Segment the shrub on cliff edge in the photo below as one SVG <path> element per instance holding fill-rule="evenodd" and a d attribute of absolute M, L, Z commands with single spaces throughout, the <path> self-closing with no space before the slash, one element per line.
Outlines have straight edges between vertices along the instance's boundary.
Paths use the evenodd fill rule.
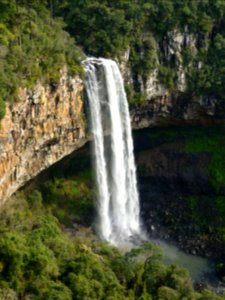
<path fill-rule="evenodd" d="M 4 118 L 3 117 L 5 116 L 6 107 L 5 109 L 5 103 L 0 97 L 0 120 Z"/>

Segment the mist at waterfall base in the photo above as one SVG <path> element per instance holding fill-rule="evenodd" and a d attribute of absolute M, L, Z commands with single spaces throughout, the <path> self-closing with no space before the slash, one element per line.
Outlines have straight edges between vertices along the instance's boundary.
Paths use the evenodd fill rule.
<path fill-rule="evenodd" d="M 93 153 L 97 187 L 98 191 L 97 208 L 98 218 L 96 227 L 99 237 L 125 250 L 140 244 L 144 241 L 149 240 L 141 224 L 140 215 L 139 196 L 137 188 L 136 170 L 133 152 L 133 143 L 128 104 L 121 74 L 117 65 L 114 61 L 108 59 L 98 58 L 89 58 L 84 61 L 86 74 L 85 83 L 88 102 L 91 131 L 93 135 Z M 177 248 L 162 241 L 152 241 L 162 247 L 164 254 L 164 261 L 169 264 L 174 263 L 179 265 L 188 269 L 193 280 L 199 280 L 203 279 L 206 282 L 213 282 L 216 276 L 212 271 L 212 264 L 207 260 L 202 258 L 187 254 Z M 211 274 L 208 280 L 207 273 Z"/>

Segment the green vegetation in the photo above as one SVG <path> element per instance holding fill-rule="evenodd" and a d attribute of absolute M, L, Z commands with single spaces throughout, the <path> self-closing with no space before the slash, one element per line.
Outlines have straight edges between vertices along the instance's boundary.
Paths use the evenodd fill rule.
<path fill-rule="evenodd" d="M 56 178 L 52 181 L 47 181 L 43 186 L 42 190 L 45 196 L 45 200 L 51 208 L 54 215 L 58 218 L 60 222 L 68 226 L 72 225 L 74 221 L 78 222 L 85 225 L 90 225 L 93 220 L 94 211 L 93 202 L 94 195 L 92 190 L 90 186 L 89 180 L 86 181 L 80 177 L 79 180 L 70 179 Z"/>
<path fill-rule="evenodd" d="M 0 212 L 0 299 L 16 300 L 21 299 L 65 300 L 80 299 L 109 299 L 122 300 L 127 299 L 150 300 L 159 299 L 163 300 L 172 299 L 197 299 L 201 300 L 210 299 L 221 300 L 225 298 L 206 290 L 199 292 L 194 291 L 189 277 L 186 271 L 175 266 L 165 266 L 162 262 L 161 251 L 154 245 L 146 243 L 124 254 L 117 249 L 96 239 L 89 230 L 81 227 L 75 231 L 67 227 L 66 232 L 62 229 L 65 225 L 60 222 L 60 218 L 54 217 L 54 207 L 48 203 L 49 198 L 45 204 L 44 192 L 35 191 L 26 196 L 26 192 L 20 192 L 11 199 Z M 70 203 L 65 202 L 63 209 L 71 209 Z M 54 195 L 56 203 L 61 196 Z M 65 187 L 69 183 L 64 182 Z M 54 184 L 58 186 L 58 182 Z"/>
<path fill-rule="evenodd" d="M 97 0 L 76 1 L 70 0 L 61 2 L 53 0 L 54 14 L 62 16 L 65 21 L 67 30 L 75 37 L 78 44 L 83 48 L 85 52 L 91 55 L 109 57 L 119 57 L 130 46 L 130 66 L 137 82 L 138 75 L 143 77 L 144 85 L 148 75 L 156 66 L 160 66 L 158 80 L 171 90 L 175 87 L 176 80 L 177 62 L 174 56 L 167 57 L 165 46 L 169 41 L 168 34 L 175 30 L 179 32 L 184 32 L 194 35 L 196 39 L 197 53 L 186 45 L 182 51 L 181 62 L 186 69 L 188 81 L 188 93 L 192 95 L 202 95 L 214 97 L 223 101 L 225 93 L 224 85 L 225 51 L 225 28 L 224 24 L 225 8 L 224 1 L 218 0 L 213 1 L 209 0 L 200 1 L 192 0 L 150 0 L 135 1 L 125 0 L 121 1 Z M 136 82 L 134 93 L 140 93 L 140 86 Z"/>
<path fill-rule="evenodd" d="M 94 194 L 92 174 L 90 170 L 89 152 L 84 148 L 81 153 L 77 153 L 73 159 L 65 159 L 63 163 L 52 167 L 47 173 L 43 174 L 27 187 L 13 196 L 2 208 L 0 212 L 0 299 L 17 300 L 47 300 L 97 299 L 120 300 L 175 300 L 181 299 L 204 300 L 211 299 L 220 300 L 225 299 L 225 295 L 217 295 L 207 289 L 195 292 L 187 271 L 173 265 L 166 266 L 163 262 L 162 252 L 158 247 L 150 243 L 145 243 L 127 252 L 118 249 L 98 240 L 91 230 L 90 226 L 93 221 L 94 210 L 93 203 Z"/>
<path fill-rule="evenodd" d="M 223 83 L 225 79 L 224 71 L 225 65 L 225 40 L 224 36 L 225 34 L 224 29 L 217 33 L 213 37 L 209 42 L 208 51 L 205 47 L 200 49 L 196 58 L 192 60 L 192 64 L 197 64 L 197 60 L 201 62 L 202 66 L 200 69 L 190 68 L 189 73 L 189 89 L 193 94 L 200 95 L 204 95 L 213 96 L 218 99 L 225 101 Z"/>
<path fill-rule="evenodd" d="M 224 192 L 225 182 L 225 152 L 224 129 L 219 128 L 205 130 L 203 130 L 204 132 L 194 134 L 188 139 L 186 139 L 185 146 L 185 150 L 189 153 L 208 153 L 210 156 L 210 162 L 206 170 L 208 176 L 214 190 L 214 195 L 210 196 L 206 195 L 194 196 L 187 199 L 188 206 L 190 207 L 190 221 L 197 226 L 200 226 L 201 232 L 208 231 L 211 238 L 218 246 L 224 244 L 225 240 L 225 222 L 224 218 L 225 210 Z"/>
<path fill-rule="evenodd" d="M 202 127 L 193 126 L 191 127 L 187 126 L 185 127 L 171 127 L 166 129 L 162 128 L 155 129 L 151 131 L 147 129 L 141 133 L 137 132 L 136 134 L 137 136 L 141 134 L 148 139 L 151 143 L 151 147 L 157 146 L 168 143 L 175 143 L 179 142 L 183 145 L 183 149 L 186 153 L 195 154 L 199 154 L 204 153 L 209 155 L 210 161 L 209 165 L 205 166 L 207 174 L 214 189 L 219 193 L 222 188 L 222 191 L 225 186 L 225 150 L 224 129 L 222 126 L 218 126 Z"/>
<path fill-rule="evenodd" d="M 165 86 L 170 89 L 173 89 L 175 86 L 175 81 L 176 75 L 175 71 L 167 67 L 161 66 L 159 68 L 159 79 L 161 83 Z"/>
<path fill-rule="evenodd" d="M 225 242 L 225 224 L 224 217 L 225 209 L 224 196 L 218 195 L 212 197 L 203 195 L 198 195 L 194 196 L 189 196 L 184 199 L 184 205 L 186 208 L 186 215 L 189 221 L 192 226 L 195 233 L 198 238 L 208 244 L 214 245 L 215 249 L 223 249 Z"/>
<path fill-rule="evenodd" d="M 145 145 L 147 144 L 148 149 L 161 148 L 168 149 L 168 158 L 173 152 L 174 162 L 174 166 L 178 166 L 178 170 L 173 173 L 176 179 L 174 181 L 176 192 L 174 199 L 163 204 L 168 214 L 162 214 L 170 232 L 180 233 L 181 237 L 184 233 L 188 240 L 204 245 L 204 248 L 198 248 L 198 251 L 202 254 L 208 253 L 215 259 L 222 263 L 223 271 L 221 276 L 224 276 L 225 266 L 223 251 L 225 244 L 225 153 L 224 126 L 211 126 L 207 127 L 189 126 L 185 127 L 177 127 L 153 129 L 147 129 L 141 133 L 137 132 L 136 135 L 143 135 Z M 139 169 L 140 174 L 144 176 L 151 176 L 151 170 L 143 167 Z M 171 183 L 169 177 L 168 182 L 170 187 Z M 176 175 L 181 173 L 185 175 Z M 162 184 L 166 184 L 164 180 Z M 171 193 L 173 196 L 173 188 Z"/>
<path fill-rule="evenodd" d="M 208 169 L 208 174 L 213 187 L 219 191 L 220 188 L 225 186 L 225 142 L 223 138 L 224 132 L 222 128 L 218 128 L 216 129 L 212 129 L 204 130 L 204 134 L 199 135 L 198 133 L 194 134 L 187 139 L 185 145 L 185 149 L 187 152 L 196 153 L 204 152 L 208 153 L 211 157 L 210 163 Z"/>
<path fill-rule="evenodd" d="M 101 1 L 95 0 L 78 1 L 68 0 L 61 3 L 56 0 L 54 2 L 54 13 L 62 15 L 67 25 L 69 32 L 76 37 L 78 43 L 84 47 L 85 52 L 95 55 L 106 56 L 114 56 L 124 50 L 131 42 L 138 43 L 142 37 L 145 44 L 146 40 L 144 35 L 148 32 L 152 32 L 157 39 L 161 39 L 170 31 L 176 28 L 183 31 L 187 25 L 192 32 L 210 33 L 214 25 L 219 24 L 223 19 L 225 8 L 224 2 L 219 0 L 214 1 L 206 0 L 202 1 L 188 0 L 170 0 L 132 1 L 126 0 L 113 2 L 108 0 Z"/>
<path fill-rule="evenodd" d="M 5 113 L 5 103 L 0 97 L 0 119 L 2 119 L 4 117 Z"/>
<path fill-rule="evenodd" d="M 18 90 L 21 86 L 30 88 L 34 86 L 38 80 L 52 84 L 58 81 L 60 74 L 60 70 L 67 64 L 70 74 L 74 74 L 81 73 L 80 61 L 82 56 L 80 50 L 75 46 L 74 41 L 63 29 L 63 22 L 59 19 L 53 19 L 47 7 L 47 1 L 22 1 L 0 0 L 0 87 L 1 91 L 0 108 L 0 120 L 4 115 L 5 111 L 3 101 L 10 101 L 17 100 Z"/>
<path fill-rule="evenodd" d="M 188 94 L 193 95 L 201 95 L 214 97 L 223 101 L 225 93 L 224 87 L 225 45 L 225 29 L 224 22 L 225 8 L 224 1 L 218 0 L 213 1 L 209 0 L 200 1 L 192 0 L 150 0 L 135 1 L 125 0 L 121 1 L 97 0 L 68 0 L 64 1 L 52 0 L 35 1 L 17 0 L 0 0 L 0 85 L 1 91 L 0 110 L 0 118 L 4 117 L 4 105 L 2 101 L 9 101 L 17 99 L 19 87 L 25 87 L 32 88 L 38 80 L 52 84 L 58 81 L 62 67 L 67 64 L 70 74 L 78 74 L 82 73 L 81 61 L 83 57 L 82 51 L 76 46 L 74 41 L 69 35 L 73 37 L 82 50 L 89 55 L 121 58 L 125 50 L 130 49 L 129 65 L 131 69 L 134 82 L 130 99 L 133 104 L 144 104 L 147 97 L 143 93 L 142 85 L 146 85 L 147 76 L 155 69 L 159 67 L 158 80 L 171 90 L 176 89 L 178 60 L 186 70 L 188 82 Z M 169 41 L 169 35 L 174 30 L 183 33 L 194 34 L 196 40 L 197 52 L 185 45 L 181 57 L 177 58 L 173 55 L 167 55 L 166 45 Z M 63 27 L 69 32 L 64 32 Z"/>

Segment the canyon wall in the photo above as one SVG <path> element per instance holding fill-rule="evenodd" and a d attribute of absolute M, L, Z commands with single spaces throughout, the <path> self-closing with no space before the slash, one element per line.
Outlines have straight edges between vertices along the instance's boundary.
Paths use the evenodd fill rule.
<path fill-rule="evenodd" d="M 208 48 L 208 37 L 204 37 L 199 34 L 189 33 L 187 29 L 182 33 L 176 30 L 167 33 L 162 42 L 155 42 L 155 47 L 156 65 L 153 69 L 149 71 L 147 77 L 140 74 L 135 70 L 132 69 L 132 52 L 131 47 L 127 49 L 122 56 L 118 59 L 126 85 L 134 91 L 143 96 L 144 101 L 137 105 L 135 104 L 131 105 L 131 115 L 133 127 L 137 129 L 155 126 L 159 126 L 176 125 L 188 123 L 200 123 L 204 125 L 216 123 L 224 124 L 225 116 L 225 104 L 220 101 L 213 96 L 200 96 L 189 91 L 188 84 L 188 76 L 190 76 L 190 69 L 201 70 L 203 63 L 199 55 L 200 47 Z M 175 75 L 174 86 L 170 88 L 161 82 L 159 75 L 160 69 L 164 63 L 169 66 L 173 65 L 173 70 Z M 188 64 L 185 60 L 185 51 L 191 54 L 192 58 Z M 145 64 L 145 49 L 139 49 L 141 57 L 143 55 L 143 64 Z M 143 35 L 142 39 L 147 38 Z"/>
<path fill-rule="evenodd" d="M 62 72 L 59 84 L 54 86 L 48 86 L 40 83 L 32 90 L 24 88 L 20 89 L 17 103 L 7 105 L 5 118 L 1 121 L 0 134 L 0 204 L 26 182 L 45 169 L 83 145 L 87 139 L 86 121 L 84 110 L 83 92 L 84 88 L 83 82 L 78 76 L 70 79 L 65 68 Z M 214 97 L 204 97 L 187 94 L 187 81 L 188 65 L 184 66 L 182 53 L 185 49 L 189 49 L 194 57 L 198 51 L 199 37 L 187 32 L 181 33 L 177 31 L 168 33 L 164 41 L 156 46 L 158 65 L 150 71 L 146 79 L 139 74 L 135 74 L 130 65 L 130 48 L 118 59 L 124 79 L 126 85 L 138 86 L 140 94 L 144 95 L 145 101 L 140 104 L 131 104 L 131 117 L 133 129 L 137 129 L 146 127 L 191 124 L 201 123 L 205 125 L 212 124 L 225 124 L 225 105 L 220 103 Z M 173 61 L 176 73 L 176 85 L 172 90 L 165 86 L 159 81 L 158 76 L 160 65 L 160 60 Z M 201 61 L 197 62 L 196 68 L 201 68 Z"/>
<path fill-rule="evenodd" d="M 60 82 L 57 86 L 45 86 L 39 83 L 32 91 L 25 88 L 20 89 L 17 102 L 13 104 L 7 103 L 6 114 L 5 118 L 1 121 L 0 136 L 0 204 L 26 182 L 43 170 L 47 168 L 82 145 L 83 145 L 86 139 L 85 128 L 85 122 L 83 110 L 83 81 L 78 77 L 70 78 L 66 70 L 62 71 Z"/>

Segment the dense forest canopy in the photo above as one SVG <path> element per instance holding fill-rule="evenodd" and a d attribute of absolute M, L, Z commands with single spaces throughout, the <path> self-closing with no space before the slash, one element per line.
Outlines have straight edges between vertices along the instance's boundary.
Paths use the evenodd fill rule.
<path fill-rule="evenodd" d="M 189 48 L 185 48 L 182 54 L 182 63 L 188 75 L 188 93 L 196 95 L 204 95 L 214 97 L 223 101 L 225 93 L 224 87 L 225 53 L 225 26 L 224 22 L 225 4 L 224 0 L 153 0 L 149 1 L 143 0 L 136 1 L 126 0 L 114 1 L 72 0 L 60 1 L 56 0 L 44 1 L 19 1 L 0 0 L 0 66 L 1 70 L 0 79 L 1 94 L 0 101 L 0 117 L 4 116 L 4 101 L 16 99 L 18 88 L 22 86 L 32 87 L 38 80 L 57 81 L 60 68 L 67 63 L 72 74 L 82 72 L 79 64 L 83 57 L 77 45 L 88 55 L 119 58 L 129 46 L 130 52 L 129 64 L 134 73 L 141 75 L 145 81 L 151 71 L 157 67 L 159 71 L 158 79 L 169 89 L 175 89 L 176 73 L 176 67 L 171 60 L 166 59 L 161 53 L 160 47 L 167 41 L 168 34 L 174 30 L 196 35 L 198 50 L 196 55 Z M 201 68 L 195 67 L 201 63 Z"/>
<path fill-rule="evenodd" d="M 90 212 L 93 216 L 91 174 L 89 170 L 78 172 L 71 162 L 66 179 L 63 175 L 64 170 L 60 169 L 56 170 L 55 177 L 46 181 L 39 190 L 29 189 L 20 192 L 7 202 L 4 208 L 0 213 L 0 300 L 70 300 L 74 299 L 83 300 L 176 300 L 180 299 L 205 300 L 220 300 L 225 299 L 223 295 L 217 295 L 205 287 L 199 291 L 195 291 L 187 271 L 176 266 L 164 264 L 161 250 L 156 246 L 149 243 L 144 243 L 138 248 L 133 249 L 127 253 L 123 253 L 118 249 L 98 240 L 88 228 L 84 228 L 80 224 L 90 224 Z M 73 226 L 74 222 L 80 226 Z"/>
<path fill-rule="evenodd" d="M 0 88 L 1 92 L 0 99 L 0 118 L 4 116 L 4 101 L 10 101 L 17 100 L 18 87 L 25 87 L 32 88 L 38 80 L 44 80 L 48 82 L 57 81 L 60 76 L 59 71 L 65 64 L 69 66 L 71 74 L 80 73 L 81 69 L 78 63 L 80 52 L 75 46 L 74 41 L 67 32 L 63 31 L 63 23 L 61 19 L 57 18 L 52 18 L 49 10 L 48 10 L 46 1 L 14 1 L 0 0 Z"/>
<path fill-rule="evenodd" d="M 190 48 L 185 48 L 182 54 L 182 63 L 188 75 L 188 94 L 198 96 L 215 97 L 224 106 L 225 94 L 225 0 L 63 0 L 0 0 L 0 120 L 5 115 L 5 101 L 18 101 L 18 91 L 20 87 L 33 88 L 38 81 L 48 84 L 57 83 L 62 67 L 67 66 L 69 75 L 82 74 L 81 62 L 86 55 L 110 57 L 119 60 L 126 50 L 130 48 L 129 66 L 133 73 L 141 75 L 145 81 L 154 69 L 159 68 L 158 80 L 171 90 L 175 90 L 176 72 L 177 65 L 162 55 L 162 47 L 168 40 L 170 33 L 174 31 L 187 34 L 193 34 L 197 40 L 197 53 L 193 53 Z M 66 176 L 56 176 L 46 182 L 37 190 L 25 190 L 18 193 L 0 212 L 0 299 L 9 300 L 50 300 L 95 299 L 122 300 L 126 299 L 149 300 L 174 300 L 182 299 L 217 300 L 224 299 L 223 295 L 218 295 L 205 288 L 199 291 L 194 290 L 191 280 L 186 271 L 174 266 L 164 266 L 160 249 L 148 243 L 125 254 L 114 248 L 98 240 L 85 226 L 90 226 L 94 210 L 92 201 L 95 191 L 92 185 L 91 171 L 81 173 L 75 172 L 67 172 Z M 204 151 L 207 145 L 213 157 L 209 172 L 213 174 L 213 183 L 218 190 L 224 181 L 224 169 L 221 160 L 224 156 L 217 138 L 208 143 L 207 135 L 200 145 L 198 137 L 186 144 L 187 151 Z M 216 205 L 217 213 L 217 227 L 210 230 L 217 230 L 219 238 L 224 239 L 224 206 L 222 197 L 218 197 Z M 198 208 L 198 199 L 192 198 L 192 204 Z M 205 218 L 198 218 L 199 226 L 205 222 Z M 74 233 L 74 224 L 81 230 Z M 202 66 L 198 69 L 199 61 Z"/>
<path fill-rule="evenodd" d="M 94 55 L 113 56 L 122 50 L 125 50 L 128 45 L 132 42 L 136 43 L 139 38 L 147 31 L 151 31 L 158 40 L 167 34 L 167 32 L 176 28 L 182 31 L 187 27 L 192 32 L 199 32 L 203 34 L 212 34 L 216 31 L 224 35 L 224 23 L 225 5 L 224 1 L 218 0 L 214 1 L 208 0 L 168 0 L 132 1 L 128 0 L 114 1 L 84 1 L 68 0 L 66 1 L 55 1 L 54 6 L 55 14 L 60 14 L 66 22 L 67 28 L 72 35 L 76 37 L 78 43 L 83 47 L 86 52 Z"/>
<path fill-rule="evenodd" d="M 183 59 L 183 64 L 187 71 L 188 77 L 188 90 L 190 94 L 203 95 L 212 96 L 224 100 L 225 91 L 223 82 L 225 81 L 225 23 L 224 19 L 225 11 L 225 2 L 222 0 L 217 0 L 213 1 L 209 0 L 170 0 L 132 1 L 128 0 L 116 1 L 82 1 L 68 0 L 61 3 L 56 1 L 54 4 L 55 14 L 63 17 L 66 23 L 67 30 L 75 37 L 77 42 L 84 49 L 85 53 L 98 56 L 112 57 L 119 56 L 130 46 L 131 48 L 130 65 L 133 70 L 145 79 L 149 74 L 157 65 L 160 69 L 159 78 L 168 88 L 174 88 L 174 82 L 176 78 L 175 70 L 176 66 L 173 65 L 173 61 L 167 60 L 161 55 L 159 47 L 167 41 L 168 33 L 176 30 L 196 35 L 198 42 L 198 52 L 196 56 L 192 50 L 188 48 L 182 53 Z M 201 69 L 195 67 L 199 61 L 202 65 Z M 160 61 L 157 62 L 156 56 Z"/>

